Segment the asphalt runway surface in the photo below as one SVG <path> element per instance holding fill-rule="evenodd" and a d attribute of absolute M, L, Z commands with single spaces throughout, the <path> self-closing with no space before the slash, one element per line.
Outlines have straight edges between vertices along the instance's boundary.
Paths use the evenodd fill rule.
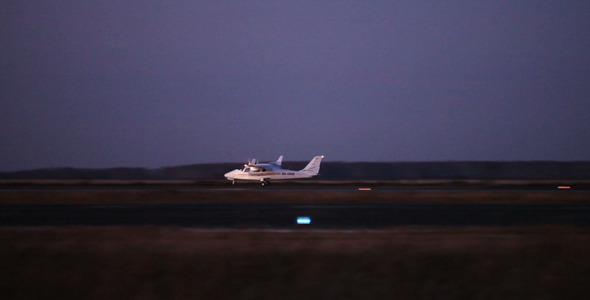
<path fill-rule="evenodd" d="M 586 226 L 590 225 L 590 206 L 582 205 L 516 205 L 494 204 L 270 204 L 266 203 L 254 204 L 235 203 L 231 204 L 191 203 L 187 204 L 131 204 L 109 205 L 0 205 L 0 226 L 57 226 L 70 225 L 93 226 L 147 225 L 162 226 L 177 226 L 203 228 L 308 228 L 312 229 L 333 228 L 358 228 L 373 229 L 397 226 L 503 226 L 526 225 L 569 225 Z M 308 217 L 311 224 L 304 225 L 296 224 L 299 217 Z"/>

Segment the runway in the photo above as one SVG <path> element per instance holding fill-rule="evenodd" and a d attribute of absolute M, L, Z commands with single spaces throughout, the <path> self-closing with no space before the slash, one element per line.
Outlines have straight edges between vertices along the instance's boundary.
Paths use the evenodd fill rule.
<path fill-rule="evenodd" d="M 188 203 L 186 204 L 131 204 L 109 205 L 0 205 L 0 226 L 61 226 L 65 225 L 104 226 L 132 225 L 177 226 L 201 228 L 308 228 L 312 229 L 341 228 L 360 228 L 373 229 L 397 226 L 500 226 L 527 225 L 569 225 L 586 226 L 590 225 L 590 206 L 582 205 L 516 205 L 494 204 L 272 204 L 264 203 L 254 204 L 238 203 L 232 204 Z M 303 225 L 297 224 L 298 217 L 308 217 L 311 224 Z"/>

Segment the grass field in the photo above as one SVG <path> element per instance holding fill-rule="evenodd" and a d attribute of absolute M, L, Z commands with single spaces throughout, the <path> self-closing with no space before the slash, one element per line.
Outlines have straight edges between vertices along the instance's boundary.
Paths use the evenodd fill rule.
<path fill-rule="evenodd" d="M 263 188 L 254 183 L 241 184 L 233 186 L 226 181 L 105 181 L 60 181 L 50 180 L 6 181 L 0 182 L 0 204 L 90 204 L 139 203 L 190 203 L 194 202 L 247 203 L 401 203 L 456 203 L 519 204 L 590 204 L 590 189 L 586 188 L 587 183 L 580 181 L 561 182 L 547 181 L 460 181 L 430 181 L 426 180 L 404 181 L 367 181 L 357 182 L 335 181 L 302 181 L 278 183 L 269 188 Z M 574 188 L 568 189 L 558 189 L 560 185 Z M 358 190 L 369 187 L 371 191 Z"/>
<path fill-rule="evenodd" d="M 13 299 L 316 299 L 578 299 L 588 298 L 590 274 L 590 229 L 566 227 L 537 227 L 499 228 L 495 227 L 449 228 L 410 227 L 376 231 L 322 232 L 305 231 L 295 232 L 250 231 L 203 231 L 179 228 L 133 227 L 58 227 L 54 228 L 0 228 L 0 287 L 2 298 Z"/>

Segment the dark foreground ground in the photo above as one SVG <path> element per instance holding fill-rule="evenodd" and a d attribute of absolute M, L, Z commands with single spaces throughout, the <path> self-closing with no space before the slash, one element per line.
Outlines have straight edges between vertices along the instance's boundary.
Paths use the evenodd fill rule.
<path fill-rule="evenodd" d="M 282 229 L 213 229 L 171 226 L 90 226 L 28 227 L 0 226 L 0 298 L 7 299 L 577 299 L 588 298 L 590 287 L 590 228 L 586 226 L 537 225 L 531 226 L 398 226 L 372 230 L 353 228 L 314 231 L 304 228 Z M 372 185 L 373 191 L 358 191 L 357 186 L 331 188 L 305 187 L 261 189 L 256 186 L 224 187 L 220 190 L 185 185 L 139 184 L 133 187 L 109 184 L 105 186 L 26 185 L 19 187 L 5 187 L 0 193 L 0 203 L 5 205 L 86 204 L 117 205 L 127 203 L 295 203 L 414 203 L 432 204 L 573 205 L 587 206 L 590 202 L 588 191 L 583 189 L 558 190 L 554 183 L 538 188 L 465 188 L 438 186 L 425 189 L 405 186 L 382 191 L 383 185 Z"/>
<path fill-rule="evenodd" d="M 586 228 L 540 226 L 536 227 L 480 227 L 458 228 L 406 227 L 375 231 L 299 231 L 205 231 L 183 228 L 157 227 L 86 227 L 0 228 L 0 289 L 4 299 L 584 299 L 590 292 L 590 230 Z"/>

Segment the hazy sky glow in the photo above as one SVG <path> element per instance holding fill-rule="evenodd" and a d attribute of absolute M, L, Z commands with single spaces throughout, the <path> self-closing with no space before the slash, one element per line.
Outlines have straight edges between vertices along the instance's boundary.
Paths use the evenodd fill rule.
<path fill-rule="evenodd" d="M 242 161 L 254 157 L 269 161 L 284 153 L 286 160 L 308 160 L 319 153 L 334 161 L 551 160 L 590 160 L 590 2 L 586 1 L 352 1 L 47 1 L 3 1 L 0 5 L 0 171 L 50 167 L 156 167 L 208 162 Z"/>

